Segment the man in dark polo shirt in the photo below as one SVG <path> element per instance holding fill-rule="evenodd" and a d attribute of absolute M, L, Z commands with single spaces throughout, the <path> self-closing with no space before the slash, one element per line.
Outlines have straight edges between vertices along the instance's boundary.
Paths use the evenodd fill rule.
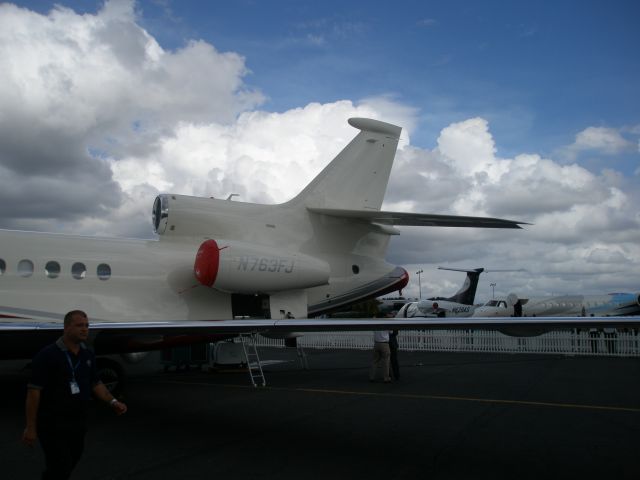
<path fill-rule="evenodd" d="M 64 333 L 55 343 L 46 347 L 37 354 L 32 363 L 32 378 L 27 387 L 26 410 L 26 427 L 23 434 L 23 442 L 32 447 L 38 439 L 45 455 L 46 468 L 42 475 L 42 479 L 67 479 L 83 453 L 87 411 L 91 393 L 99 399 L 109 404 L 119 416 L 127 411 L 126 405 L 116 400 L 97 376 L 95 356 L 84 344 L 88 336 L 89 326 L 87 315 L 83 311 L 75 310 L 66 314 L 64 321 Z"/>

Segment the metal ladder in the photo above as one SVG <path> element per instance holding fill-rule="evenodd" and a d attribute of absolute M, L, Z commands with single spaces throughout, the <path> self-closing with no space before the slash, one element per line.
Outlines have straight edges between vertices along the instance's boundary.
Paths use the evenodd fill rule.
<path fill-rule="evenodd" d="M 256 342 L 256 333 L 249 334 L 240 335 L 241 342 L 247 367 L 251 382 L 254 387 L 262 386 L 262 387 L 266 386 L 266 382 L 262 368 L 261 362 L 257 351 Z"/>

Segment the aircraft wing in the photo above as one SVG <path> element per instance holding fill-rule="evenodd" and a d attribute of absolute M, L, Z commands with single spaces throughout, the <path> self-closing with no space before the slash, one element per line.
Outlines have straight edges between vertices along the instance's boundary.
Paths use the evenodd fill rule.
<path fill-rule="evenodd" d="M 369 331 L 391 329 L 426 329 L 430 330 L 471 329 L 493 329 L 498 330 L 510 327 L 517 327 L 523 331 L 554 330 L 580 328 L 640 328 L 640 316 L 627 317 L 473 317 L 458 318 L 460 317 L 378 318 L 355 319 L 343 318 L 311 319 L 286 319 L 280 320 L 258 319 L 201 321 L 133 322 L 92 322 L 90 326 L 91 332 L 100 332 L 142 334 L 186 335 L 194 334 L 211 335 L 237 335 L 249 333 L 278 333 L 334 331 Z M 1 321 L 0 326 L 0 335 L 15 333 L 54 331 L 62 331 L 63 325 L 59 322 Z"/>
<path fill-rule="evenodd" d="M 511 336 L 533 336 L 552 330 L 564 330 L 578 328 L 640 328 L 640 317 L 566 317 L 452 318 L 422 318 L 314 319 L 269 320 L 259 319 L 204 321 L 130 322 L 92 322 L 90 328 L 89 343 L 93 345 L 98 355 L 158 350 L 175 346 L 223 340 L 243 334 L 257 333 L 284 337 L 288 334 L 327 331 L 364 331 L 405 329 L 412 330 L 497 330 Z M 0 359 L 11 359 L 30 358 L 42 348 L 60 336 L 63 330 L 62 322 L 42 322 L 15 319 L 11 321 L 0 321 Z"/>
<path fill-rule="evenodd" d="M 307 207 L 309 211 L 325 215 L 342 218 L 354 219 L 358 219 L 369 222 L 387 225 L 410 226 L 462 227 L 497 228 L 502 228 L 521 229 L 520 225 L 529 225 L 529 223 L 488 217 L 481 217 L 411 213 L 393 212 L 370 210 L 356 210 L 324 208 Z"/>

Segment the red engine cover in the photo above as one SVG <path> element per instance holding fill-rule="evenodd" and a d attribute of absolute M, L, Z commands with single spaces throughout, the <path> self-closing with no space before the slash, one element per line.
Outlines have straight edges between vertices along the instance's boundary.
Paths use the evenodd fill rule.
<path fill-rule="evenodd" d="M 201 244 L 196 255 L 194 267 L 194 273 L 197 280 L 204 286 L 211 287 L 215 282 L 218 274 L 220 262 L 220 250 L 216 241 L 211 239 Z"/>

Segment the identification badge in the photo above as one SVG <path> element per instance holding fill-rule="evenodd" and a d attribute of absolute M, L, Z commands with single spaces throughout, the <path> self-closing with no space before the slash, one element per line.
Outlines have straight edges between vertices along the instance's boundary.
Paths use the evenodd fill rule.
<path fill-rule="evenodd" d="M 80 393 L 80 389 L 76 381 L 71 381 L 70 384 L 70 390 L 72 395 L 78 394 Z"/>

